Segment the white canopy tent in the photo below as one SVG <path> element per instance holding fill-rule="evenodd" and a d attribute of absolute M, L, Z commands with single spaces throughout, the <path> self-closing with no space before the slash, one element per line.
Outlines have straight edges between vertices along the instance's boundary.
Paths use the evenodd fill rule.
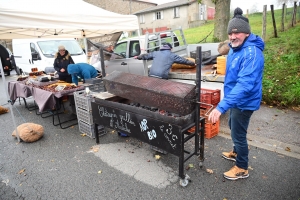
<path fill-rule="evenodd" d="M 85 2 L 81 0 L 25 0 L 0 0 L 0 39 L 31 38 L 82 38 L 86 37 L 87 38 L 97 37 L 116 32 L 137 30 L 139 29 L 137 16 L 133 15 L 123 15 L 111 12 Z"/>
<path fill-rule="evenodd" d="M 80 0 L 14 0 L 0 0 L 0 39 L 33 38 L 93 38 L 103 36 L 117 32 L 126 31 L 133 31 L 139 29 L 137 16 L 133 15 L 123 15 L 111 12 L 105 10 Z M 8 92 L 5 86 L 5 77 L 0 59 L 0 68 L 2 75 L 3 84 L 5 88 L 8 99 L 9 97 Z M 11 104 L 9 103 L 14 125 L 17 129 Z M 17 132 L 18 142 L 20 139 Z"/>

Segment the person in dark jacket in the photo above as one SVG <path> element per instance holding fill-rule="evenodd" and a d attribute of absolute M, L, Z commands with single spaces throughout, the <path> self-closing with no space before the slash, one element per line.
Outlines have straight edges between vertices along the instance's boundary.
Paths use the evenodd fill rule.
<path fill-rule="evenodd" d="M 68 74 L 67 68 L 69 64 L 74 64 L 74 62 L 71 56 L 67 50 L 66 50 L 64 46 L 60 45 L 58 48 L 58 52 L 55 54 L 54 67 L 54 68 L 57 72 L 59 76 L 59 80 L 64 81 L 70 83 L 72 83 L 72 78 L 70 74 Z"/>
<path fill-rule="evenodd" d="M 229 22 L 227 30 L 230 42 L 229 45 L 230 49 L 226 61 L 226 70 L 224 86 L 224 97 L 210 114 L 208 118 L 214 124 L 219 118 L 221 114 L 223 114 L 230 109 L 229 120 L 228 124 L 231 130 L 231 136 L 233 143 L 233 149 L 229 152 L 223 152 L 222 157 L 235 162 L 235 166 L 223 174 L 225 178 L 231 180 L 235 180 L 248 177 L 248 159 L 249 151 L 247 141 L 247 131 L 251 116 L 253 112 L 259 109 L 262 97 L 262 84 L 264 65 L 264 57 L 263 53 L 264 47 L 264 42 L 260 37 L 251 33 L 248 19 L 242 16 L 243 12 L 240 8 L 236 8 L 234 12 L 234 17 Z"/>
<path fill-rule="evenodd" d="M 84 80 L 85 80 L 97 77 L 98 74 L 96 69 L 93 66 L 86 63 L 78 63 L 76 64 L 70 64 L 67 69 L 68 69 L 68 73 L 72 76 L 72 82 L 78 85 L 78 77 L 79 77 Z"/>
<path fill-rule="evenodd" d="M 141 60 L 154 60 L 150 69 L 149 76 L 166 79 L 168 79 L 168 75 L 173 63 L 185 64 L 193 66 L 195 65 L 195 63 L 179 56 L 172 52 L 171 53 L 172 47 L 173 46 L 169 43 L 165 43 L 161 46 L 160 51 L 155 51 L 147 54 L 143 54 L 135 57 L 134 58 Z"/>
<path fill-rule="evenodd" d="M 12 68 L 9 56 L 9 54 L 6 48 L 0 44 L 0 53 L 1 61 L 4 73 L 6 73 L 9 77 L 11 68 L 11 66 Z"/>

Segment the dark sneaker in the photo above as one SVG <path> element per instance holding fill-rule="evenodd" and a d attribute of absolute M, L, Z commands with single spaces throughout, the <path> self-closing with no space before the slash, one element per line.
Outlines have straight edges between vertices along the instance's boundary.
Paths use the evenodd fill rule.
<path fill-rule="evenodd" d="M 228 152 L 222 152 L 222 157 L 228 160 L 235 161 L 236 161 L 237 153 L 236 153 L 232 151 Z"/>
<path fill-rule="evenodd" d="M 231 180 L 235 180 L 249 177 L 249 175 L 248 170 L 243 169 L 238 167 L 236 165 L 233 167 L 228 171 L 223 174 L 225 178 Z"/>

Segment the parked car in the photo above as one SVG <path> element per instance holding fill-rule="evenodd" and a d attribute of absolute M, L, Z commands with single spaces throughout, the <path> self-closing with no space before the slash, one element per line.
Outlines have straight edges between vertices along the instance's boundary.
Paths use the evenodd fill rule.
<path fill-rule="evenodd" d="M 8 76 L 10 76 L 10 71 L 12 70 L 12 66 L 9 53 L 5 47 L 1 45 L 0 46 L 0 53 L 1 61 L 4 73 Z M 0 73 L 2 76 L 1 72 L 0 70 Z"/>

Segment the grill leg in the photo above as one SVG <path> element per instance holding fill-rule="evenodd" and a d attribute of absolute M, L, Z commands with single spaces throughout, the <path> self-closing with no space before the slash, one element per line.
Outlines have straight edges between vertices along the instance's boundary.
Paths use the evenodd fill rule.
<path fill-rule="evenodd" d="M 205 125 L 205 118 L 201 118 L 200 121 L 201 125 L 200 134 L 201 132 L 200 141 L 200 152 L 199 159 L 200 161 L 199 166 L 202 167 L 202 164 L 204 160 L 204 141 Z"/>
<path fill-rule="evenodd" d="M 184 173 L 184 134 L 181 134 L 181 150 L 179 158 L 179 176 L 182 180 L 183 179 L 185 178 Z"/>
<path fill-rule="evenodd" d="M 98 124 L 94 123 L 94 130 L 96 142 L 96 144 L 99 144 L 99 135 L 98 128 Z"/>

